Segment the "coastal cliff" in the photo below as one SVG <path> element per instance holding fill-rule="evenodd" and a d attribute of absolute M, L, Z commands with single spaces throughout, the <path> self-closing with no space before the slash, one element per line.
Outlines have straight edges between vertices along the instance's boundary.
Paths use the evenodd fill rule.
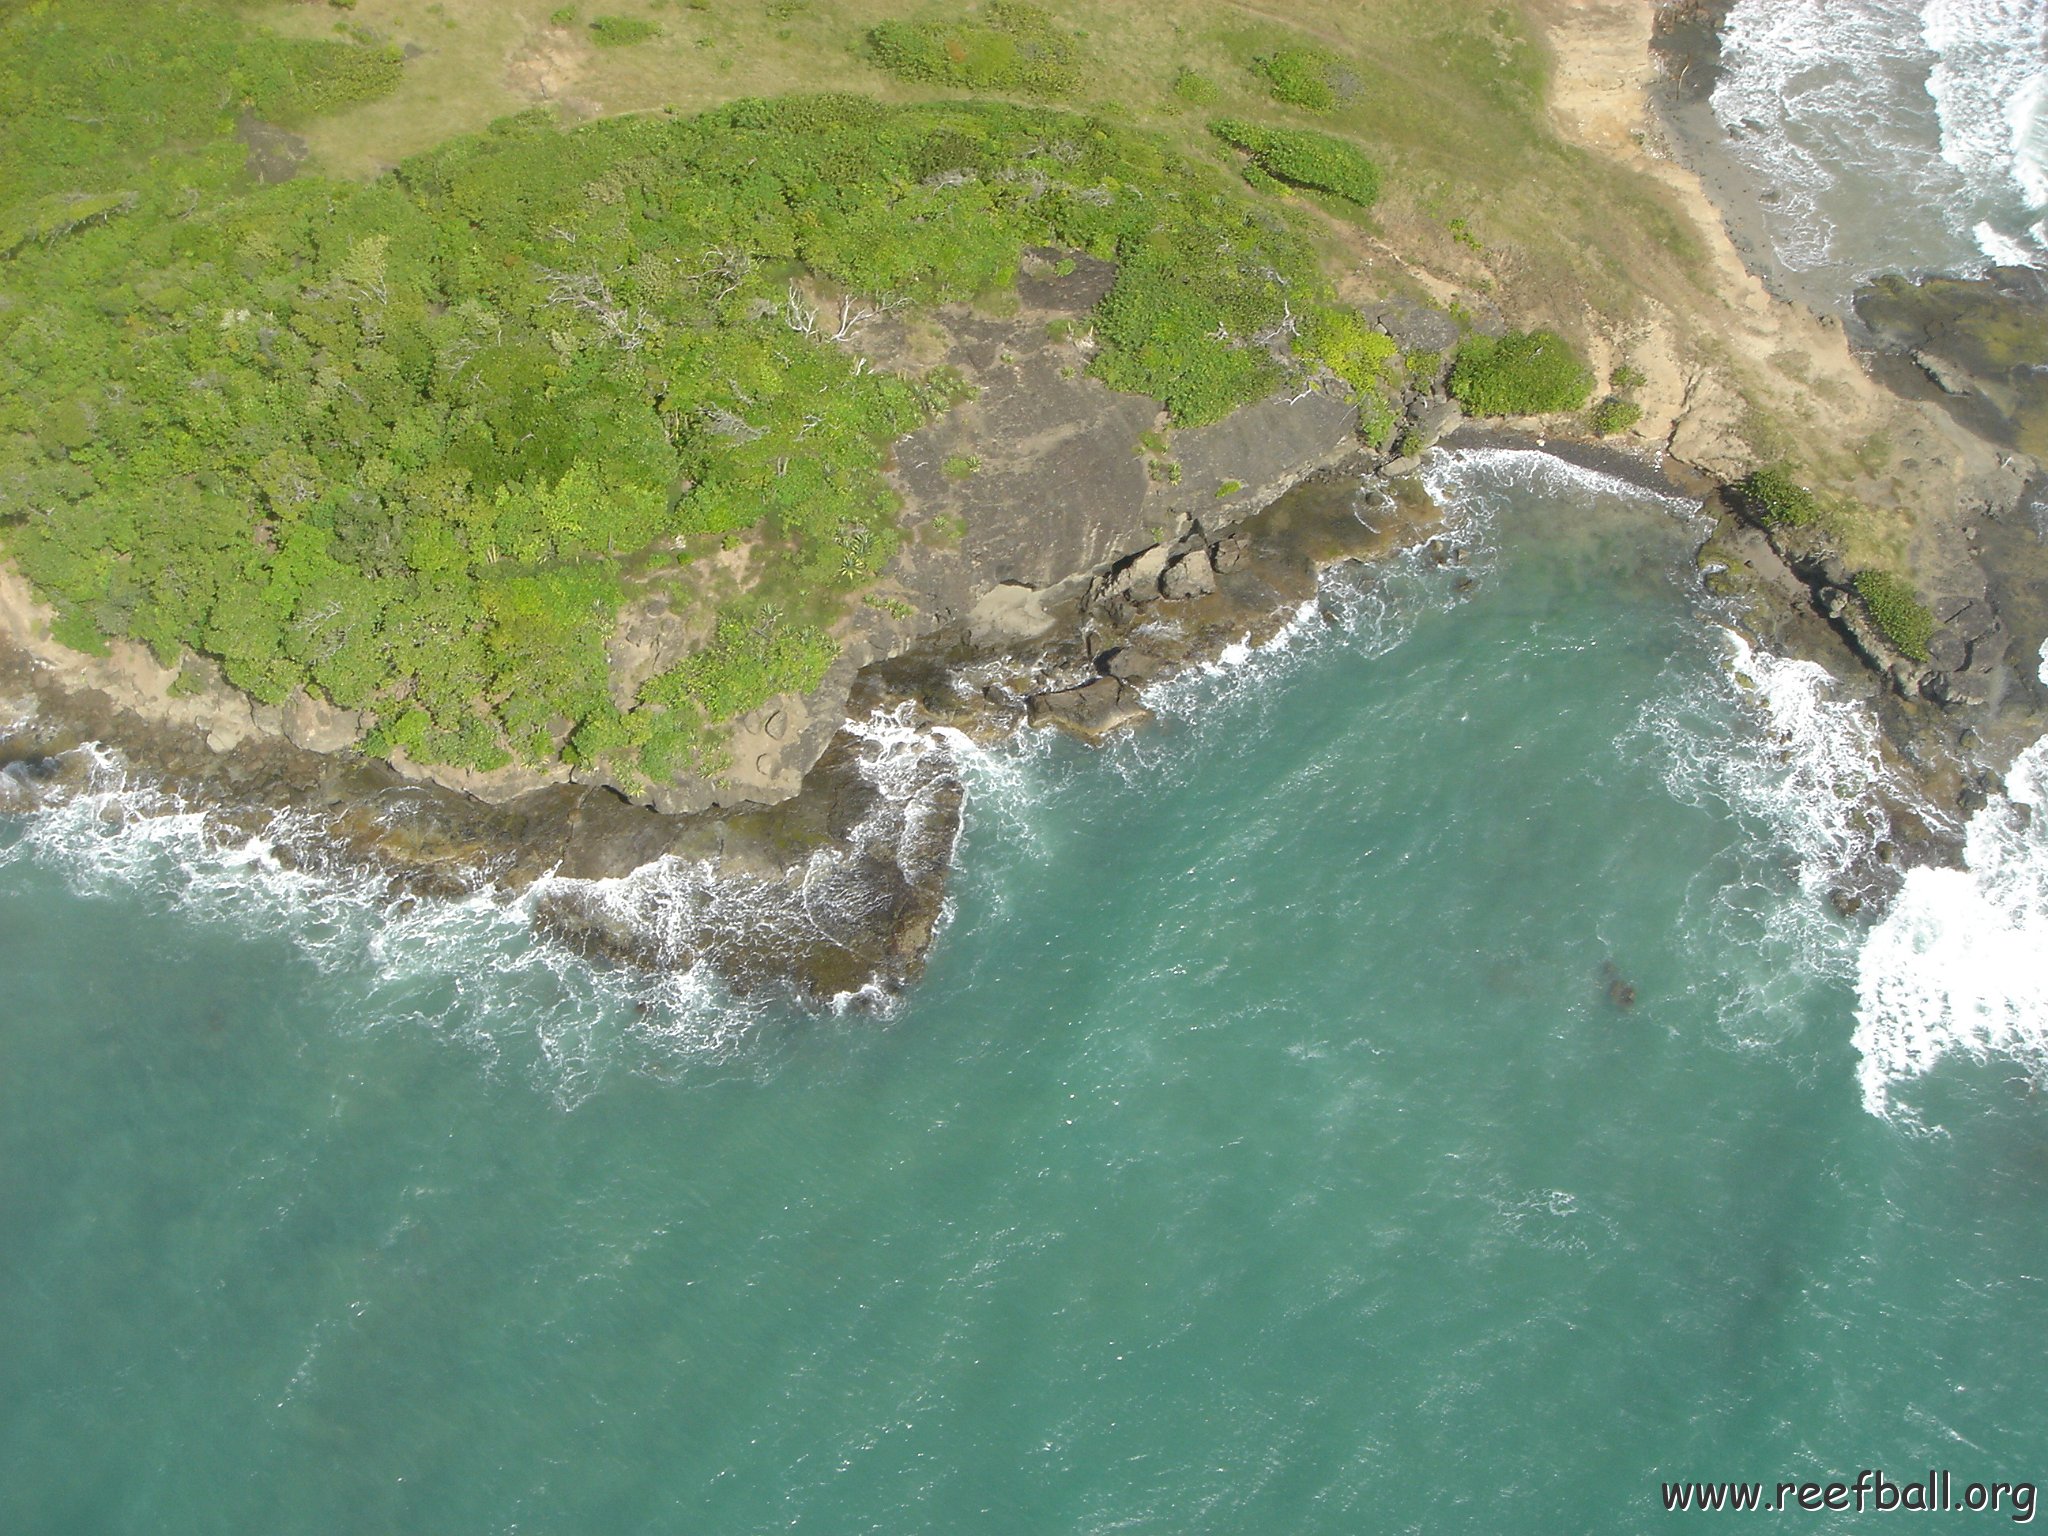
<path fill-rule="evenodd" d="M 1702 555 L 1709 583 L 1767 643 L 1825 659 L 1880 710 L 1896 749 L 1941 805 L 1966 811 L 2013 751 L 2040 733 L 2044 701 L 2025 660 L 2041 639 L 2039 560 L 2020 515 L 2037 469 L 1931 399 L 1903 397 L 1874 376 L 1841 320 L 1774 293 L 1730 234 L 1712 188 L 1678 159 L 1655 112 L 1657 25 L 1712 28 L 1696 7 L 1653 12 L 1618 2 L 1534 7 L 1549 56 L 1548 118 L 1564 145 L 1649 192 L 1614 215 L 1653 227 L 1684 259 L 1642 261 L 1618 297 L 1557 276 L 1513 243 L 1441 239 L 1417 209 L 1390 208 L 1381 227 L 1317 217 L 1342 296 L 1405 356 L 1447 360 L 1410 369 L 1390 429 L 1361 442 L 1356 398 L 1334 378 L 1178 429 L 1163 399 L 1110 388 L 1088 371 L 1096 344 L 1087 322 L 1115 280 L 1114 264 L 1050 245 L 1027 251 L 1007 303 L 878 315 L 838 343 L 865 369 L 943 370 L 963 399 L 898 441 L 885 475 L 901 503 L 901 543 L 832 633 L 837 655 L 813 689 L 775 694 L 732 718 L 719 768 L 641 784 L 592 766 L 468 768 L 358 752 L 364 718 L 304 693 L 261 705 L 205 667 L 164 667 L 133 640 L 88 657 L 52 639 L 57 619 L 12 572 L 0 573 L 11 792 L 19 805 L 101 788 L 108 767 L 82 744 L 112 748 L 152 790 L 213 811 L 224 837 L 268 836 L 283 858 L 382 870 L 394 893 L 537 892 L 536 918 L 549 932 L 593 951 L 656 968 L 709 963 L 740 988 L 791 984 L 812 1000 L 897 992 L 915 976 L 938 923 L 963 791 L 944 743 L 1043 725 L 1093 740 L 1144 721 L 1146 687 L 1276 631 L 1315 596 L 1317 571 L 1338 561 L 1378 559 L 1431 538 L 1434 514 L 1406 473 L 1462 416 L 1443 385 L 1448 356 L 1465 334 L 1556 324 L 1583 342 L 1598 377 L 1640 379 L 1624 391 L 1634 418 L 1603 444 L 1709 498 L 1722 523 Z M 1858 515 L 1797 538 L 1763 527 L 1735 486 L 1761 461 L 1798 454 Z M 1872 564 L 1907 567 L 1939 619 L 1923 661 L 1900 656 L 1858 613 L 1854 574 Z M 626 697 L 703 638 L 658 597 L 625 608 L 606 659 Z M 1593 440 L 1586 417 L 1566 412 L 1523 422 L 1535 441 Z M 702 895 L 708 881 L 748 891 L 744 923 Z M 702 568 L 740 581 L 750 552 L 728 546 Z M 820 923 L 814 894 L 825 889 L 853 923 Z M 876 729 L 884 718 L 924 733 L 914 749 Z"/>

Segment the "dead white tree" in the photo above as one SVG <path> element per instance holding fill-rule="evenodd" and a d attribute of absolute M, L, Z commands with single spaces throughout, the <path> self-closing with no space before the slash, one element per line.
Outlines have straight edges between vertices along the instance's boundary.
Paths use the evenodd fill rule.
<path fill-rule="evenodd" d="M 782 308 L 783 321 L 792 331 L 805 336 L 815 336 L 818 322 L 817 310 L 805 298 L 795 282 L 791 282 L 788 287 L 786 300 Z"/>
<path fill-rule="evenodd" d="M 728 408 L 714 405 L 704 408 L 703 415 L 711 430 L 716 433 L 742 443 L 751 443 L 765 435 L 767 429 L 752 425 Z"/>
<path fill-rule="evenodd" d="M 841 298 L 838 325 L 830 339 L 835 342 L 843 341 L 863 326 L 878 318 L 902 309 L 909 302 L 900 296 L 885 295 L 871 304 L 859 302 L 849 295 Z"/>
<path fill-rule="evenodd" d="M 536 272 L 548 288 L 547 306 L 566 307 L 593 320 L 610 342 L 624 351 L 639 350 L 660 328 L 658 320 L 642 307 L 620 302 L 603 279 L 594 273 L 564 272 L 537 266 Z"/>
<path fill-rule="evenodd" d="M 739 247 L 709 247 L 702 254 L 703 266 L 687 275 L 691 280 L 707 286 L 714 286 L 713 301 L 723 300 L 743 286 L 755 269 L 755 261 L 751 253 Z"/>

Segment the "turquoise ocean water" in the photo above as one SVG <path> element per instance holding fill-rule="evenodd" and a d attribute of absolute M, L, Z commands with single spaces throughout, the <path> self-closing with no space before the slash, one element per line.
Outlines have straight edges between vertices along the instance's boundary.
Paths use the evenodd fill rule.
<path fill-rule="evenodd" d="M 1287 643 L 1176 687 L 1159 727 L 1100 753 L 1042 741 L 962 760 L 971 791 L 949 922 L 924 985 L 887 1018 L 737 1010 L 700 985 L 651 1001 L 533 945 L 484 905 L 378 916 L 201 845 L 181 821 L 108 831 L 82 813 L 0 832 L 0 1532 L 1631 1532 L 1662 1522 L 1660 1480 L 1855 1475 L 2039 1478 L 2048 1446 L 2048 1114 L 2025 1050 L 1956 1048 L 1882 1070 L 1878 940 L 1832 915 L 1828 877 L 1867 837 L 1868 739 L 1816 670 L 1743 653 L 1694 601 L 1689 511 L 1528 454 L 1489 453 L 1431 465 L 1471 561 L 1337 578 Z M 1852 1516 L 1798 1515 L 1813 1530 L 1865 1529 Z"/>

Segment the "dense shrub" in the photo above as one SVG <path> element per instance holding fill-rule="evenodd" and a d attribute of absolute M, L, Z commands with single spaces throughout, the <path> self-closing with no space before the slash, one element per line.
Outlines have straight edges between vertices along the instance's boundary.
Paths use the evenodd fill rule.
<path fill-rule="evenodd" d="M 1752 471 L 1741 483 L 1740 488 L 1753 520 L 1766 527 L 1793 527 L 1809 525 L 1818 520 L 1821 509 L 1812 492 L 1794 480 L 1789 470 L 1783 466 L 1765 466 Z"/>
<path fill-rule="evenodd" d="M 1294 349 L 1298 356 L 1323 365 L 1361 394 L 1382 390 L 1390 385 L 1390 366 L 1399 350 L 1397 344 L 1382 332 L 1367 325 L 1355 311 L 1331 308 L 1313 312 L 1299 323 Z"/>
<path fill-rule="evenodd" d="M 1183 64 L 1177 71 L 1170 86 L 1172 96 L 1189 105 L 1204 107 L 1217 105 L 1223 99 L 1223 93 L 1219 86 L 1207 76 Z"/>
<path fill-rule="evenodd" d="M 1919 599 L 1910 584 L 1894 573 L 1881 569 L 1872 569 L 1858 573 L 1854 579 L 1855 588 L 1873 622 L 1895 648 L 1905 656 L 1924 663 L 1928 658 L 1928 647 L 1934 631 L 1934 616 Z"/>
<path fill-rule="evenodd" d="M 1330 193 L 1363 207 L 1371 207 L 1380 192 L 1378 168 L 1352 143 L 1310 130 L 1270 129 L 1236 119 L 1221 119 L 1211 125 L 1211 131 L 1223 141 L 1249 154 L 1253 166 L 1276 180 L 1294 186 Z"/>
<path fill-rule="evenodd" d="M 1610 395 L 1597 404 L 1589 414 L 1589 427 L 1596 435 L 1605 436 L 1625 431 L 1636 424 L 1643 415 L 1642 408 L 1636 403 Z"/>
<path fill-rule="evenodd" d="M 339 45 L 323 40 L 280 40 L 270 49 L 264 66 L 250 73 L 248 86 L 251 108 L 258 116 L 280 124 L 295 125 L 319 114 L 380 97 L 395 89 L 402 75 L 403 57 L 391 46 Z"/>
<path fill-rule="evenodd" d="M 1285 45 L 1254 55 L 1250 68 L 1263 82 L 1274 101 L 1326 113 L 1356 92 L 1356 79 L 1335 54 L 1315 46 Z"/>
<path fill-rule="evenodd" d="M 876 65 L 901 78 L 919 83 L 1058 99 L 1074 95 L 1082 81 L 1079 49 L 1072 34 L 1060 28 L 1045 12 L 1020 0 L 989 0 L 980 20 L 916 22 L 885 21 L 867 33 L 867 54 Z"/>
<path fill-rule="evenodd" d="M 600 47 L 618 47 L 631 45 L 646 41 L 660 35 L 660 27 L 647 19 L 605 14 L 588 23 L 593 42 Z"/>
<path fill-rule="evenodd" d="M 719 723 L 781 690 L 812 687 L 831 658 L 830 628 L 897 548 L 896 501 L 882 470 L 892 443 L 964 393 L 958 377 L 907 378 L 865 367 L 805 296 L 820 289 L 939 303 L 1002 288 L 1029 247 L 1061 246 L 1117 262 L 1116 282 L 1094 317 L 1099 378 L 1164 400 L 1178 422 L 1214 420 L 1281 381 L 1284 306 L 1311 328 L 1328 295 L 1307 242 L 1212 167 L 1179 160 L 1156 139 L 1099 119 L 1002 104 L 895 107 L 848 95 L 742 101 L 696 118 L 611 118 L 567 132 L 536 111 L 419 155 L 376 182 L 248 183 L 216 77 L 196 79 L 153 7 L 72 3 L 82 32 L 16 10 L 0 23 L 0 165 L 0 228 L 27 230 L 0 269 L 0 537 L 78 646 L 129 637 L 172 665 L 199 652 L 252 697 L 275 703 L 306 687 L 374 720 L 367 748 L 483 768 L 560 756 L 657 778 L 714 761 Z M 712 620 L 712 640 L 623 700 L 614 691 L 606 644 L 627 603 L 661 590 Z M 166 2 L 219 73 L 277 65 L 261 33 L 208 33 L 230 10 Z M 63 50 L 83 34 L 96 49 L 128 36 L 126 91 L 92 95 L 91 70 Z M 727 597 L 676 569 L 744 540 L 749 587 Z M 133 130 L 132 141 L 33 104 L 84 99 Z M 191 137 L 181 148 L 126 111 L 131 96 Z M 63 160 L 56 171 L 22 161 L 22 143 Z"/>
<path fill-rule="evenodd" d="M 1545 329 L 1493 338 L 1471 335 L 1460 345 L 1449 378 L 1450 393 L 1472 414 L 1480 416 L 1521 416 L 1576 410 L 1585 405 L 1593 386 L 1593 374 L 1563 338 Z"/>
<path fill-rule="evenodd" d="M 132 190 L 145 184 L 140 172 L 154 155 L 173 150 L 146 178 L 155 191 L 182 202 L 186 187 L 219 188 L 240 175 L 246 156 L 234 137 L 239 112 L 285 123 L 381 95 L 396 86 L 404 67 L 396 50 L 348 41 L 290 39 L 249 27 L 237 7 L 206 0 L 64 0 L 63 5 L 0 6 L 0 204 L 13 209 L 44 196 L 71 198 Z"/>

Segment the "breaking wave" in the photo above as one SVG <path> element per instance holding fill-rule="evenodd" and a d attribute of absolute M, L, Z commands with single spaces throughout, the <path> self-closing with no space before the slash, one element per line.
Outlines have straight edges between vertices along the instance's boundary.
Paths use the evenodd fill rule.
<path fill-rule="evenodd" d="M 1887 764 L 1875 718 L 1819 665 L 1762 651 L 1727 629 L 1721 668 L 1702 685 L 1690 665 L 1674 670 L 1670 687 L 1644 709 L 1623 750 L 1649 749 L 1663 764 L 1666 787 L 1679 801 L 1728 812 L 1746 833 L 1691 894 L 1686 929 L 1706 975 L 1718 973 L 1718 1018 L 1725 1037 L 1743 1044 L 1769 1046 L 1799 1030 L 1813 980 L 1847 981 L 1856 937 L 1835 902 L 1861 886 L 1892 833 L 1891 806 L 1908 803 L 1931 820 L 1938 817 Z"/>
<path fill-rule="evenodd" d="M 1722 73 L 1711 105 L 1737 156 L 1768 181 L 1774 245 L 1782 262 L 1798 271 L 1844 266 L 1853 282 L 1885 269 L 1979 271 L 1991 263 L 2038 265 L 2047 260 L 2037 216 L 2048 201 L 2048 0 L 1737 0 L 1722 26 Z"/>
<path fill-rule="evenodd" d="M 2048 1086 L 2048 737 L 2019 756 L 2006 775 L 2006 789 L 1970 818 L 1966 828 L 1962 869 L 1913 869 L 1886 917 L 1869 933 L 1856 962 L 1859 1075 L 1865 1106 L 1873 1113 L 1916 1123 L 1918 1116 L 1895 1097 L 1900 1089 L 1952 1054 L 1980 1062 L 1996 1054 L 2015 1062 L 2038 1082 Z M 2044 645 L 2043 677 L 2048 682 L 2048 645 Z"/>
<path fill-rule="evenodd" d="M 567 1104 L 581 1101 L 607 1067 L 670 1054 L 716 1052 L 744 1038 L 774 1012 L 781 998 L 736 995 L 722 978 L 727 950 L 772 948 L 787 937 L 814 937 L 857 918 L 868 891 L 853 874 L 865 861 L 952 857 L 952 831 L 930 827 L 942 783 L 1001 782 L 1003 767 L 957 732 L 919 728 L 892 714 L 857 724 L 859 773 L 880 793 L 841 844 L 818 850 L 786 879 L 735 877 L 703 863 L 667 858 L 611 881 L 545 876 L 515 895 L 483 885 L 459 898 L 396 893 L 386 874 L 338 862 L 317 818 L 282 811 L 253 836 L 225 818 L 188 806 L 95 745 L 0 771 L 0 811 L 21 812 L 0 846 L 0 866 L 27 859 L 57 872 L 81 895 L 137 894 L 195 920 L 284 939 L 325 973 L 349 973 L 366 992 L 361 1015 L 380 1028 L 417 1026 L 464 1041 L 493 1060 L 523 1060 L 535 1081 Z M 654 971 L 598 964 L 535 927 L 536 916 L 567 895 L 648 927 L 674 957 Z"/>

